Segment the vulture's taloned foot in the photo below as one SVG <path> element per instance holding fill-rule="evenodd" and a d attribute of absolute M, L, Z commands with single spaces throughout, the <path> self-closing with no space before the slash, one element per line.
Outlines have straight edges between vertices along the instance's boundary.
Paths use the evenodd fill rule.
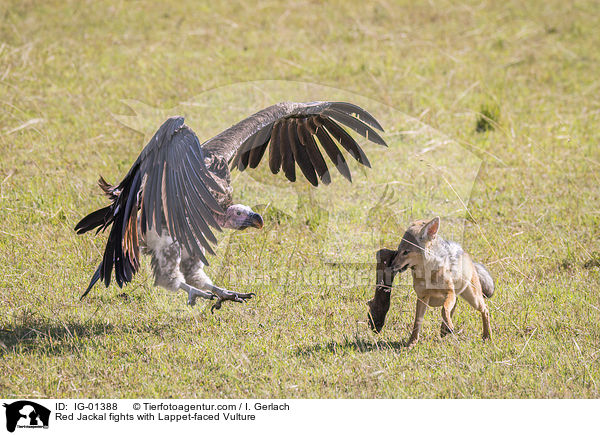
<path fill-rule="evenodd" d="M 200 290 L 187 284 L 182 282 L 180 285 L 180 288 L 188 293 L 188 305 L 194 306 L 198 297 L 211 300 L 217 297 L 212 293 Z"/>
<path fill-rule="evenodd" d="M 220 309 L 223 301 L 231 301 L 235 302 L 242 303 L 256 295 L 253 293 L 239 293 L 226 290 L 215 286 L 211 286 L 210 289 L 214 294 L 217 298 L 217 302 L 211 307 L 211 312 L 214 312 L 215 309 Z"/>

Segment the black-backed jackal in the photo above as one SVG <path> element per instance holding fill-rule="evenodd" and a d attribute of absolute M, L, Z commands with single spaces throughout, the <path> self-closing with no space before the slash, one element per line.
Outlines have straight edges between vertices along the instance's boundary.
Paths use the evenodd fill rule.
<path fill-rule="evenodd" d="M 417 220 L 409 225 L 396 252 L 384 249 L 378 252 L 378 285 L 374 299 L 369 301 L 370 315 L 369 322 L 372 328 L 379 331 L 383 326 L 389 303 L 389 293 L 394 275 L 411 267 L 414 289 L 417 295 L 417 304 L 414 325 L 407 346 L 412 347 L 417 343 L 425 312 L 428 307 L 442 307 L 441 312 L 442 316 L 441 335 L 444 336 L 454 330 L 452 319 L 458 296 L 462 297 L 474 308 L 481 313 L 483 325 L 483 339 L 490 339 L 490 327 L 489 314 L 485 299 L 491 297 L 494 291 L 494 282 L 489 272 L 484 265 L 472 261 L 469 255 L 457 243 L 445 240 L 437 235 L 440 225 L 440 217 L 429 220 Z M 386 269 L 382 276 L 380 269 Z"/>

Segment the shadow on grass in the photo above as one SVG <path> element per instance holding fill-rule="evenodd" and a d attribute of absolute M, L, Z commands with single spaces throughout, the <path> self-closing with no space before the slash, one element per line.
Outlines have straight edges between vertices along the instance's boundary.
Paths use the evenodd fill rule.
<path fill-rule="evenodd" d="M 363 353 L 377 351 L 387 351 L 385 350 L 400 351 L 405 350 L 406 346 L 406 341 L 369 341 L 357 338 L 358 339 L 351 340 L 347 339 L 342 342 L 331 341 L 327 343 L 308 346 L 301 346 L 295 351 L 296 356 L 309 356 L 315 354 L 324 352 L 331 353 L 335 353 L 358 352 Z"/>
<path fill-rule="evenodd" d="M 16 326 L 7 326 L 0 330 L 0 356 L 4 352 L 29 353 L 62 354 L 78 350 L 81 345 L 81 339 L 106 335 L 112 333 L 114 329 L 112 325 L 99 321 L 73 322 L 58 323 L 31 319 L 24 321 Z"/>

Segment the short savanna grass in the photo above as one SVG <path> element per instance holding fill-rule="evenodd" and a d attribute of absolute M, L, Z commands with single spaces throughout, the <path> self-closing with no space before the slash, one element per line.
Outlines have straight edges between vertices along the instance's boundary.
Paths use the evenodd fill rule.
<path fill-rule="evenodd" d="M 160 5 L 111 1 L 90 2 L 5 2 L 0 5 L 0 308 L 0 397 L 128 397 L 469 398 L 598 397 L 600 342 L 600 253 L 599 121 L 600 20 L 595 2 L 432 2 L 310 2 L 254 5 L 238 1 L 209 5 L 180 1 Z M 397 278 L 386 326 L 380 335 L 372 333 L 366 324 L 366 302 L 372 295 L 373 283 L 340 278 L 332 285 L 311 283 L 302 276 L 355 276 L 344 264 L 328 263 L 327 217 L 300 203 L 296 216 L 269 202 L 240 177 L 233 181 L 237 199 L 265 207 L 265 230 L 224 235 L 208 272 L 218 284 L 237 291 L 256 291 L 257 297 L 245 305 L 227 304 L 213 315 L 208 304 L 186 307 L 185 298 L 154 287 L 148 260 L 129 287 L 97 287 L 82 303 L 78 300 L 101 256 L 104 237 L 76 236 L 72 228 L 83 215 L 105 203 L 95 183 L 99 173 L 114 182 L 124 175 L 144 144 L 143 135 L 116 122 L 114 114 L 133 115 L 121 100 L 137 100 L 153 107 L 171 107 L 213 88 L 249 81 L 270 79 L 321 84 L 367 97 L 436 130 L 482 161 L 464 210 L 452 220 L 465 223 L 464 249 L 489 266 L 498 286 L 490 305 L 493 341 L 482 343 L 480 317 L 461 300 L 454 316 L 459 334 L 439 339 L 440 310 L 427 311 L 421 342 L 409 352 L 404 349 L 414 314 L 415 298 L 408 275 Z M 394 222 L 376 242 L 393 248 L 410 219 L 440 213 L 429 197 L 441 198 L 449 186 L 428 184 L 428 171 L 417 164 L 407 179 L 402 172 L 428 140 L 392 135 L 389 151 L 368 147 L 375 181 L 401 180 L 389 212 L 372 215 L 374 222 Z M 334 198 L 361 186 L 359 178 L 352 187 L 338 178 L 330 187 L 319 187 L 318 195 Z M 352 220 L 382 198 L 383 189 L 375 191 L 370 203 L 348 201 L 347 212 Z M 214 101 L 215 132 L 230 126 L 224 101 Z M 392 132 L 411 128 L 366 106 Z M 348 245 L 365 246 L 364 233 L 347 233 Z M 246 269 L 262 279 L 254 281 L 237 276 Z M 402 163 L 385 157 L 387 151 L 406 156 Z M 455 174 L 457 169 L 440 163 L 440 171 Z M 362 272 L 374 280 L 374 270 L 367 265 Z M 201 122 L 189 115 L 187 120 L 193 128 Z M 247 115 L 263 107 L 244 107 Z"/>

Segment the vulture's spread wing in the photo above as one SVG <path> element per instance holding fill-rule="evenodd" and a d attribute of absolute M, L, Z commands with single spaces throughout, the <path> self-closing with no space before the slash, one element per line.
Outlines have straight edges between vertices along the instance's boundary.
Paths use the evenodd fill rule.
<path fill-rule="evenodd" d="M 77 224 L 75 230 L 81 234 L 96 228 L 100 231 L 111 227 L 103 258 L 82 298 L 101 279 L 108 287 L 114 267 L 116 283 L 120 286 L 129 282 L 139 268 L 138 213 L 143 237 L 150 228 L 161 234 L 163 218 L 169 234 L 189 252 L 198 256 L 208 265 L 202 248 L 213 254 L 211 243 L 217 243 L 210 227 L 221 230 L 213 215 L 225 213 L 214 196 L 223 191 L 206 167 L 205 159 L 231 164 L 241 170 L 258 166 L 269 145 L 269 167 L 275 174 L 282 168 L 287 178 L 294 182 L 296 163 L 313 186 L 318 184 L 317 176 L 326 184 L 330 182 L 330 175 L 320 148 L 324 150 L 343 176 L 352 181 L 349 168 L 336 142 L 363 165 L 370 166 L 368 159 L 358 144 L 338 123 L 345 125 L 371 141 L 385 146 L 384 141 L 374 129 L 383 131 L 380 125 L 368 112 L 350 103 L 335 102 L 281 103 L 262 110 L 221 133 L 201 146 L 195 134 L 185 124 L 182 117 L 169 118 L 159 129 L 142 152 L 124 179 L 115 187 L 101 180 L 100 185 L 113 203 L 88 215 Z"/>
<path fill-rule="evenodd" d="M 296 181 L 295 163 L 313 186 L 318 186 L 318 178 L 327 185 L 331 180 L 328 168 L 320 148 L 322 148 L 341 174 L 351 182 L 351 174 L 345 159 L 336 142 L 361 164 L 370 167 L 370 162 L 358 143 L 338 123 L 343 124 L 373 142 L 385 146 L 385 142 L 375 129 L 383 131 L 382 127 L 373 116 L 358 106 L 343 102 L 315 102 L 313 103 L 280 103 L 265 109 L 249 117 L 221 133 L 203 144 L 203 150 L 208 154 L 213 154 L 230 161 L 232 166 L 242 171 L 248 167 L 256 168 L 269 147 L 268 157 L 270 170 L 276 175 L 282 168 L 286 177 L 291 181 Z"/>
<path fill-rule="evenodd" d="M 137 229 L 137 218 L 140 213 L 142 236 L 152 227 L 160 236 L 163 218 L 170 236 L 191 253 L 196 254 L 207 264 L 202 248 L 214 254 L 209 242 L 216 243 L 216 239 L 210 227 L 221 230 L 212 213 L 224 213 L 211 191 L 223 192 L 221 188 L 211 176 L 205 166 L 203 150 L 194 132 L 185 125 L 183 117 L 175 117 L 167 120 L 159 129 L 142 152 L 128 173 L 118 186 L 111 186 L 101 180 L 101 186 L 113 201 L 111 205 L 92 213 L 81 220 L 74 229 L 80 234 L 96 228 L 100 231 L 112 225 L 102 261 L 83 297 L 99 279 L 109 285 L 114 265 L 116 283 L 120 286 L 131 281 L 133 275 L 139 267 L 139 247 Z"/>

